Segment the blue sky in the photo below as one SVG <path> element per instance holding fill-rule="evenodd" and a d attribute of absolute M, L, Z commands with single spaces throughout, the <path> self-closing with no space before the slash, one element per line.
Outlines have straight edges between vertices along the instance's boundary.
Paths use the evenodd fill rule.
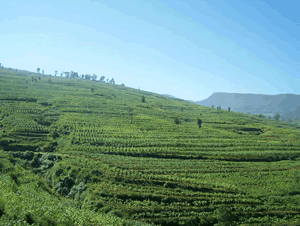
<path fill-rule="evenodd" d="M 13 0 L 1 2 L 0 11 L 0 61 L 4 66 L 35 71 L 38 67 L 45 70 L 45 73 L 53 74 L 55 70 L 59 72 L 72 70 L 82 74 L 95 74 L 109 78 L 114 78 L 117 84 L 124 83 L 126 86 L 163 94 L 169 94 L 183 99 L 194 100 L 203 100 L 215 92 L 272 94 L 289 93 L 300 94 L 300 18 L 299 13 L 300 1 L 294 0 L 279 1 L 275 0 L 262 1 L 258 0 L 219 0 L 201 1 L 187 0 L 183 1 L 171 0 L 130 0 L 76 1 L 62 0 L 40 1 L 30 0 L 25 1 Z"/>

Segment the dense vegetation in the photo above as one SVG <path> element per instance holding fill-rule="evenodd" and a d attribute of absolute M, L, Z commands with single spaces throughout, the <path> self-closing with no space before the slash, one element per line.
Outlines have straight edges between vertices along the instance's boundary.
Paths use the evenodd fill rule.
<path fill-rule="evenodd" d="M 0 68 L 0 225 L 183 225 L 297 225 L 300 221 L 300 128 L 287 122 L 278 121 L 231 111 L 200 106 L 189 102 L 122 86 L 73 78 L 55 77 L 42 77 L 40 81 L 37 75 L 24 76 L 20 73 Z"/>

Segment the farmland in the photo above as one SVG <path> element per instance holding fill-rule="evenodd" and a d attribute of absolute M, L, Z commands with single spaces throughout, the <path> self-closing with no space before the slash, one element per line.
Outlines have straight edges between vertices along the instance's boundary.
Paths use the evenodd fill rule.
<path fill-rule="evenodd" d="M 40 77 L 36 74 L 24 76 L 20 73 L 0 68 L 0 225 L 163 225 L 300 225 L 300 126 L 246 114 L 200 106 L 189 102 L 123 86 L 85 80 L 60 77 Z M 202 120 L 201 129 L 197 124 L 197 118 Z"/>

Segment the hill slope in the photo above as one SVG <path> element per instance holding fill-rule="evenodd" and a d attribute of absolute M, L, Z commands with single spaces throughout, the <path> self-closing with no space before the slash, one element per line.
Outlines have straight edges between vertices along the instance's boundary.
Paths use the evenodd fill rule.
<path fill-rule="evenodd" d="M 228 93 L 216 92 L 218 93 L 213 93 L 210 97 L 202 101 L 194 102 L 200 105 L 212 107 L 210 106 L 214 105 L 215 107 L 220 106 L 224 109 L 226 109 L 229 107 L 234 111 L 245 113 L 261 114 L 273 116 L 278 112 L 287 120 L 289 118 L 293 119 L 300 118 L 300 95 L 292 94 L 267 95 L 257 94 L 248 94 L 232 93 Z"/>
<path fill-rule="evenodd" d="M 47 77 L 40 80 L 6 71 L 0 69 L 0 162 L 0 224 L 7 222 L 15 223 L 20 219 L 27 224 L 36 223 L 42 225 L 144 225 L 148 224 L 161 225 L 210 225 L 228 223 L 249 225 L 266 224 L 295 224 L 300 221 L 299 189 L 300 133 L 299 127 L 288 124 L 235 112 L 213 109 L 157 94 L 115 85 L 82 80 L 53 77 Z M 197 124 L 198 117 L 203 121 L 200 129 Z M 141 101 L 145 96 L 145 104 Z M 180 123 L 175 123 L 176 117 Z"/>

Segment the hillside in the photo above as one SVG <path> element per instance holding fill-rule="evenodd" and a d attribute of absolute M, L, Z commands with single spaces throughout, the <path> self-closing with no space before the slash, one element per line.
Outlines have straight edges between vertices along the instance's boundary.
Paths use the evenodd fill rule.
<path fill-rule="evenodd" d="M 60 77 L 42 77 L 40 81 L 37 76 L 26 76 L 10 71 L 0 70 L 0 225 L 95 225 L 284 225 L 297 225 L 300 221 L 300 127 L 287 123 L 235 112 L 215 109 L 153 93 L 117 85 Z M 201 129 L 197 124 L 197 118 L 202 120 Z"/>
<path fill-rule="evenodd" d="M 267 116 L 271 116 L 273 117 L 276 113 L 280 113 L 285 120 L 292 119 L 300 118 L 300 95 L 292 94 L 265 95 L 259 94 L 251 94 L 229 93 L 218 92 L 213 94 L 205 100 L 194 102 L 200 105 L 207 106 L 211 107 L 213 105 L 216 107 L 221 105 L 221 108 L 226 109 L 230 107 L 232 111 L 235 111 L 243 113 L 259 114 L 263 114 Z"/>

